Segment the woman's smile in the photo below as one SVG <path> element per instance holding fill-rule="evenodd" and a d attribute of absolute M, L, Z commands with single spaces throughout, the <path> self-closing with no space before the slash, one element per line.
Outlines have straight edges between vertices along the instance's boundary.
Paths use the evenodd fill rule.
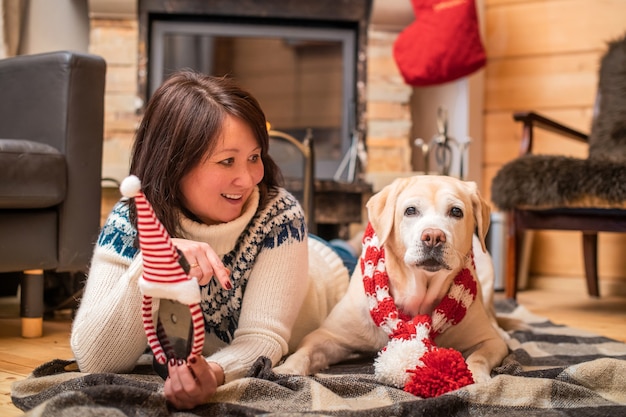
<path fill-rule="evenodd" d="M 243 195 L 241 194 L 222 194 L 222 196 L 229 200 L 239 200 L 241 199 Z"/>

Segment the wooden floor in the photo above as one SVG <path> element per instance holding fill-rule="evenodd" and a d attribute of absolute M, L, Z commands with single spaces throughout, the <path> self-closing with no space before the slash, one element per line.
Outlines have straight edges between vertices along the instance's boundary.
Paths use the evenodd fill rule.
<path fill-rule="evenodd" d="M 20 337 L 19 309 L 16 298 L 0 298 L 0 416 L 9 417 L 22 415 L 21 411 L 12 405 L 10 397 L 10 387 L 13 382 L 25 378 L 36 366 L 53 359 L 70 359 L 72 355 L 68 338 L 71 322 L 70 316 L 60 316 L 44 322 L 44 336 L 39 339 L 24 339 Z M 606 297 L 599 299 L 590 299 L 583 291 L 559 288 L 549 289 L 521 291 L 518 296 L 519 303 L 537 315 L 549 318 L 556 323 L 587 330 L 622 341 L 626 343 L 626 297 Z"/>

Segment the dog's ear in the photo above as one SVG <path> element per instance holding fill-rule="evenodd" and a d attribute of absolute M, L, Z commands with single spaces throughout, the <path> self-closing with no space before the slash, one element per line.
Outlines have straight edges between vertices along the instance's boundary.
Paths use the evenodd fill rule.
<path fill-rule="evenodd" d="M 470 189 L 471 202 L 473 207 L 474 217 L 478 233 L 478 236 L 481 243 L 482 249 L 485 253 L 487 251 L 486 246 L 486 237 L 490 223 L 490 213 L 491 211 L 489 203 L 482 197 L 475 182 L 469 181 L 467 183 Z"/>
<path fill-rule="evenodd" d="M 368 212 L 368 217 L 371 224 L 378 237 L 380 244 L 384 243 L 391 233 L 394 224 L 396 196 L 401 188 L 402 179 L 396 179 L 390 184 L 381 189 L 378 193 L 374 194 L 369 200 L 366 205 Z"/>

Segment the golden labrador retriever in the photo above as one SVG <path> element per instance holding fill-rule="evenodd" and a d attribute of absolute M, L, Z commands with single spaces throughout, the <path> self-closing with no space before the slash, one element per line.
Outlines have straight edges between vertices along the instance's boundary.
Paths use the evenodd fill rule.
<path fill-rule="evenodd" d="M 457 275 L 468 267 L 476 271 L 478 289 L 462 320 L 441 332 L 434 340 L 437 346 L 452 348 L 462 353 L 475 382 L 489 380 L 492 368 L 499 365 L 509 350 L 505 342 L 506 333 L 498 328 L 492 306 L 493 286 L 493 267 L 485 246 L 485 238 L 490 221 L 488 204 L 480 196 L 475 183 L 462 181 L 451 177 L 427 175 L 397 179 L 372 197 L 367 204 L 370 223 L 385 254 L 385 265 L 389 281 L 388 288 L 398 310 L 411 317 L 424 314 L 431 315 L 453 286 Z M 306 375 L 315 373 L 358 352 L 377 352 L 389 342 L 389 335 L 375 324 L 370 313 L 371 301 L 364 290 L 363 271 L 357 266 L 344 297 L 338 302 L 322 325 L 303 339 L 296 352 L 287 358 L 283 364 L 275 368 L 276 373 Z"/>

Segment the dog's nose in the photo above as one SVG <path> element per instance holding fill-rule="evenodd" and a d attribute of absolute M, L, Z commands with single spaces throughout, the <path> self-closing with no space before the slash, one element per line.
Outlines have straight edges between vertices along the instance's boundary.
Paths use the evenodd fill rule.
<path fill-rule="evenodd" d="M 436 247 L 441 245 L 446 242 L 446 237 L 443 231 L 439 229 L 428 228 L 423 231 L 421 238 L 425 245 L 429 247 Z"/>

